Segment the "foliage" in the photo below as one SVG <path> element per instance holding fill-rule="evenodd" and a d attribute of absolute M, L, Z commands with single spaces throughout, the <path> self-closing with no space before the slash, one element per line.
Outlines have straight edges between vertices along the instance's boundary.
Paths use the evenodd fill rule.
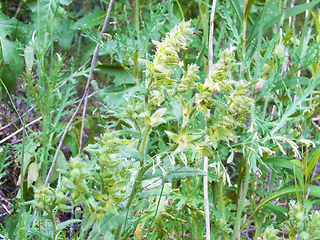
<path fill-rule="evenodd" d="M 14 200 L 11 213 L 7 215 L 0 233 L 1 238 L 19 239 L 204 239 L 206 234 L 205 215 L 210 216 L 211 239 L 319 239 L 319 213 L 315 210 L 319 204 L 320 189 L 318 185 L 317 164 L 320 155 L 319 144 L 319 49 L 320 23 L 316 0 L 309 3 L 298 1 L 290 8 L 291 1 L 247 1 L 243 4 L 233 0 L 217 3 L 216 7 L 212 44 L 209 37 L 211 3 L 207 1 L 119 1 L 112 6 L 111 19 L 100 39 L 99 33 L 109 1 L 82 1 L 83 10 L 78 11 L 79 1 L 30 1 L 21 2 L 19 6 L 9 2 L 0 4 L 0 57 L 3 63 L 0 68 L 0 77 L 3 88 L 4 103 L 15 109 L 22 126 L 22 143 L 13 147 L 15 163 L 20 169 L 18 182 L 19 191 Z M 84 64 L 92 55 L 97 44 L 100 49 L 98 62 L 89 90 L 95 90 L 97 101 L 90 102 L 82 117 L 75 120 L 64 136 L 68 118 L 78 110 L 74 103 L 83 92 L 83 80 L 87 78 L 90 68 Z M 14 106 L 17 98 L 13 92 L 19 76 L 24 83 L 17 87 L 25 92 L 26 115 L 22 118 Z M 0 153 L 0 173 L 10 171 L 9 144 Z M 28 127 L 28 116 L 39 117 L 39 127 L 35 130 Z M 207 191 L 205 181 L 209 183 L 209 210 L 205 208 L 204 199 Z M 208 45 L 213 44 L 213 64 L 208 64 Z M 23 47 L 26 66 L 24 75 L 22 53 Z M 1 178 L 1 185 L 8 184 Z"/>

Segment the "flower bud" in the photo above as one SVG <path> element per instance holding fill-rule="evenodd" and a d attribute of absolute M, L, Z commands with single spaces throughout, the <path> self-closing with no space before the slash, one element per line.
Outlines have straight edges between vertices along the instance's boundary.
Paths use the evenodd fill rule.
<path fill-rule="evenodd" d="M 258 81 L 255 86 L 254 86 L 256 91 L 260 91 L 262 88 L 265 81 L 264 79 L 260 78 L 259 77 Z"/>
<path fill-rule="evenodd" d="M 24 49 L 24 55 L 26 67 L 28 71 L 31 71 L 32 69 L 34 57 L 34 49 L 32 47 L 28 46 Z"/>

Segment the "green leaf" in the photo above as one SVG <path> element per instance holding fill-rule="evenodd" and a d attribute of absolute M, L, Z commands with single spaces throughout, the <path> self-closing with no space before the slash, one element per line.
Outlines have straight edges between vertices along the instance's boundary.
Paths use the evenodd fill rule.
<path fill-rule="evenodd" d="M 63 144 L 68 146 L 72 152 L 72 156 L 76 156 L 78 154 L 79 144 L 80 144 L 79 141 L 80 132 L 78 128 L 74 126 L 71 126 L 69 129 L 67 134 L 63 142 Z"/>
<path fill-rule="evenodd" d="M 320 176 L 315 177 L 314 180 L 313 178 L 311 182 L 316 181 L 320 179 Z"/>
<path fill-rule="evenodd" d="M 320 3 L 320 0 L 314 0 L 309 3 L 306 3 L 295 6 L 291 8 L 288 8 L 285 13 L 284 20 L 288 19 L 288 18 L 302 13 L 306 11 L 306 10 L 310 10 L 319 3 Z M 272 14 L 269 14 L 270 18 L 270 20 L 265 22 L 264 26 L 263 27 L 263 33 L 271 27 L 280 22 L 283 15 L 282 13 L 276 16 L 272 16 Z M 258 30 L 260 24 L 255 23 L 255 25 L 251 32 L 251 33 L 248 39 L 248 42 L 252 41 L 256 36 L 258 32 L 259 28 Z M 272 3 L 274 1 L 270 1 L 272 5 Z"/>
<path fill-rule="evenodd" d="M 19 34 L 24 34 L 26 33 L 27 25 L 20 22 L 16 19 L 14 18 L 10 18 L 10 19 L 5 15 L 0 15 L 0 35 L 3 39 L 4 38 L 8 35 L 14 32 L 21 33 Z"/>
<path fill-rule="evenodd" d="M 100 7 L 95 7 L 93 11 L 85 15 L 76 22 L 75 26 L 80 27 L 92 27 L 103 24 L 105 16 L 106 13 L 99 8 Z"/>
<path fill-rule="evenodd" d="M 294 164 L 293 163 L 293 162 L 288 159 L 283 157 L 284 158 L 278 157 L 272 157 L 274 158 L 269 158 L 265 160 L 264 159 L 264 163 L 268 165 L 272 165 L 273 167 L 277 167 L 284 168 L 293 169 Z"/>
<path fill-rule="evenodd" d="M 28 169 L 27 186 L 29 189 L 32 185 L 34 181 L 35 182 L 38 180 L 39 176 L 39 171 L 40 169 L 39 164 L 35 163 L 37 162 L 33 162 L 29 165 Z"/>
<path fill-rule="evenodd" d="M 53 38 L 58 39 L 59 43 L 59 46 L 64 50 L 68 50 L 73 39 L 75 31 L 74 30 L 72 27 L 74 22 L 69 19 L 65 18 L 58 18 L 60 19 L 56 19 L 53 23 L 55 30 L 53 33 Z"/>
<path fill-rule="evenodd" d="M 164 177 L 164 181 L 167 182 L 169 182 L 173 180 L 174 179 L 179 179 L 183 178 L 199 176 L 203 176 L 207 175 L 203 170 L 195 168 L 187 167 L 183 167 L 178 169 L 167 173 L 166 177 Z"/>
<path fill-rule="evenodd" d="M 234 9 L 236 13 L 236 14 L 238 17 L 239 22 L 241 22 L 242 24 L 243 19 L 243 15 L 240 7 L 239 2 L 238 0 L 230 0 L 233 8 L 234 8 Z"/>
<path fill-rule="evenodd" d="M 261 201 L 253 212 L 252 215 L 255 213 L 262 207 L 267 203 L 277 198 L 284 197 L 282 196 L 287 196 L 293 194 L 295 195 L 296 193 L 296 188 L 294 185 L 290 185 L 282 188 L 274 192 L 265 198 Z M 310 196 L 319 197 L 320 197 L 320 186 L 312 185 L 310 187 Z M 297 188 L 300 193 L 302 193 L 302 190 L 300 186 L 297 187 Z"/>
<path fill-rule="evenodd" d="M 309 99 L 307 99 L 310 94 L 314 93 L 314 89 L 319 83 L 319 78 L 311 80 L 310 81 L 308 87 L 303 91 L 301 95 L 298 95 L 294 102 L 291 103 L 286 109 L 285 113 L 283 114 L 282 115 L 278 122 L 275 125 L 275 126 L 271 132 L 271 135 L 273 135 L 286 124 L 289 119 L 290 116 L 295 113 L 297 109 L 299 109 L 301 105 L 303 105 L 304 102 L 308 100 Z"/>
<path fill-rule="evenodd" d="M 280 206 L 269 204 L 268 203 L 263 206 L 268 209 L 274 213 L 277 217 L 281 219 L 281 221 L 284 221 L 286 217 L 285 213 L 288 213 L 289 211 L 289 210 Z"/>
<path fill-rule="evenodd" d="M 247 21 L 248 16 L 251 9 L 255 1 L 256 0 L 248 0 L 247 5 L 245 11 L 244 17 L 244 21 Z"/>
<path fill-rule="evenodd" d="M 301 161 L 296 159 L 295 160 L 291 160 L 291 162 L 300 167 L 302 167 L 303 166 Z"/>
<path fill-rule="evenodd" d="M 169 131 L 165 130 L 165 133 L 175 142 L 176 142 L 180 141 L 181 137 L 180 136 Z"/>
<path fill-rule="evenodd" d="M 306 171 L 306 176 L 309 176 L 312 170 L 317 163 L 320 157 L 320 149 L 318 149 L 313 155 L 308 163 Z"/>
<path fill-rule="evenodd" d="M 55 164 L 51 175 L 49 179 L 49 183 L 52 183 L 57 180 L 59 176 L 59 171 L 57 170 L 68 170 L 66 157 L 65 157 L 64 153 L 60 150 Z"/>
<path fill-rule="evenodd" d="M 307 213 L 310 211 L 313 205 L 312 201 L 308 199 L 305 199 L 304 202 L 305 209 Z"/>
<path fill-rule="evenodd" d="M 24 175 L 26 175 L 26 171 L 30 163 L 33 159 L 35 155 L 35 152 L 39 144 L 36 143 L 32 141 L 30 141 L 26 146 L 24 155 L 23 170 Z"/>
<path fill-rule="evenodd" d="M 68 4 L 69 6 L 72 1 L 73 0 L 59 0 L 60 4 L 68 6 Z"/>
<path fill-rule="evenodd" d="M 72 219 L 59 223 L 56 227 L 58 232 L 59 231 L 60 231 L 67 227 L 69 225 L 74 223 L 78 223 L 82 221 L 79 219 Z"/>
<path fill-rule="evenodd" d="M 100 72 L 103 73 L 111 75 L 109 76 L 114 76 L 114 78 L 113 83 L 116 85 L 114 86 L 119 86 L 125 84 L 135 84 L 135 81 L 133 76 L 124 68 L 121 66 L 117 65 L 99 64 L 96 69 Z"/>
<path fill-rule="evenodd" d="M 93 213 L 91 213 L 88 219 L 84 228 L 84 231 L 86 231 L 92 226 L 95 221 L 97 217 L 97 213 L 95 212 Z"/>
<path fill-rule="evenodd" d="M 10 92 L 14 89 L 16 81 L 20 74 L 24 66 L 24 63 L 22 55 L 23 52 L 19 50 L 19 43 L 10 41 L 0 34 L 0 45 L 1 43 L 0 59 L 0 61 L 2 57 L 3 60 L 0 65 L 0 78 L 2 79 L 8 90 Z M 1 27 L 1 22 L 0 25 Z"/>
<path fill-rule="evenodd" d="M 274 83 L 274 85 L 272 89 L 272 91 L 275 91 L 279 89 L 285 89 L 291 87 L 293 87 L 297 85 L 308 85 L 312 80 L 310 78 L 304 77 L 300 77 L 296 76 L 298 77 L 294 77 L 282 79 Z"/>
<path fill-rule="evenodd" d="M 143 160 L 144 158 L 138 150 L 128 145 L 123 145 L 119 146 L 119 147 L 121 151 L 120 155 L 126 158 L 132 158 L 138 160 Z"/>

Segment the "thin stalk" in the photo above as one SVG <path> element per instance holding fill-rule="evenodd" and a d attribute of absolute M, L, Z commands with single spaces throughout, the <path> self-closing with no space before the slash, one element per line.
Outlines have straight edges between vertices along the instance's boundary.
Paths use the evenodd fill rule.
<path fill-rule="evenodd" d="M 14 109 L 17 115 L 19 120 L 20 120 L 20 121 L 23 126 L 23 121 L 16 107 L 15 106 L 15 105 L 6 86 L 0 77 L 0 80 L 2 84 L 2 85 L 5 90 L 12 105 L 12 106 Z M 13 123 L 13 124 L 18 130 L 18 127 L 10 120 L 12 119 L 8 118 L 9 121 Z M 6 118 L 6 113 L 5 116 Z M 7 112 L 6 110 L 5 112 Z"/>
<path fill-rule="evenodd" d="M 203 183 L 204 201 L 205 216 L 206 230 L 206 240 L 210 240 L 210 211 L 209 206 L 208 189 L 208 175 L 207 177 L 208 171 L 208 158 L 206 155 L 204 158 L 204 165 L 203 167 L 204 171 L 206 174 L 203 178 L 204 183 Z"/>
<path fill-rule="evenodd" d="M 24 212 L 24 208 L 23 204 L 24 198 L 24 163 L 25 145 L 27 140 L 26 139 L 26 122 L 27 114 L 26 114 L 23 121 L 23 138 L 21 154 L 21 172 L 20 177 L 21 175 L 20 182 L 21 182 L 20 195 L 21 200 L 20 201 L 20 217 L 22 218 L 21 214 Z M 27 71 L 27 93 L 26 91 L 27 99 L 27 103 L 26 112 L 28 112 L 30 103 L 30 87 L 32 78 L 31 73 L 31 71 Z M 20 229 L 20 239 L 22 239 L 24 238 L 21 238 L 23 233 L 23 229 Z"/>
<path fill-rule="evenodd" d="M 128 218 L 130 208 L 135 196 L 136 195 L 138 191 L 138 187 L 140 183 L 141 182 L 145 172 L 151 167 L 152 167 L 153 163 L 153 162 L 150 163 L 144 166 L 142 164 L 142 166 L 136 176 L 135 181 L 133 185 L 132 190 L 127 203 L 126 208 L 127 209 L 126 216 L 124 224 L 123 233 L 121 234 L 124 234 L 125 229 L 126 231 L 126 226 Z"/>
<path fill-rule="evenodd" d="M 152 161 L 145 165 L 142 162 L 142 165 L 139 170 L 135 179 L 135 181 L 133 185 L 132 190 L 128 199 L 128 201 L 126 205 L 127 212 L 126 215 L 124 226 L 122 233 L 123 236 L 125 229 L 126 231 L 126 226 L 128 218 L 129 211 L 132 203 L 138 191 L 138 187 L 146 171 L 149 169 L 153 166 L 153 161 Z M 175 150 L 178 146 L 177 144 L 173 145 L 165 152 L 170 152 Z M 167 154 L 163 154 L 161 157 L 162 160 L 166 155 Z M 124 239 L 126 239 L 125 237 Z"/>
<path fill-rule="evenodd" d="M 57 231 L 55 219 L 55 213 L 54 215 L 53 211 L 51 211 L 50 214 L 52 218 L 51 220 L 53 227 L 53 231 L 52 235 L 53 233 L 52 239 L 55 240 L 56 240 L 57 235 Z"/>
<path fill-rule="evenodd" d="M 139 11 L 139 0 L 136 0 L 135 3 L 135 27 L 137 35 L 137 39 L 139 47 L 139 49 L 142 49 L 140 35 L 140 25 L 139 14 L 140 16 Z"/>
<path fill-rule="evenodd" d="M 150 224 L 150 226 L 152 226 L 157 216 L 158 211 L 159 209 L 160 203 L 163 193 L 164 188 L 164 184 L 163 182 L 162 186 L 158 202 L 156 208 L 155 215 Z M 148 230 L 146 234 L 146 238 L 148 237 L 149 229 L 148 227 Z"/>
<path fill-rule="evenodd" d="M 149 135 L 150 129 L 151 131 L 151 126 L 149 125 L 147 125 L 144 135 L 141 148 L 141 155 L 143 156 L 145 155 L 145 151 L 146 143 Z"/>
<path fill-rule="evenodd" d="M 247 193 L 249 184 L 250 174 L 249 168 L 249 164 L 247 162 L 246 166 L 245 179 L 244 178 L 243 189 L 240 198 L 240 202 L 237 210 L 235 223 L 234 225 L 233 234 L 231 240 L 240 239 L 240 226 L 241 218 L 243 210 L 245 203 Z"/>
<path fill-rule="evenodd" d="M 206 174 L 203 178 L 203 185 L 204 203 L 205 215 L 206 235 L 206 240 L 210 240 L 211 236 L 210 231 L 210 211 L 209 207 L 208 186 L 208 158 L 209 157 L 205 156 L 203 161 L 204 161 L 203 169 Z M 213 0 L 212 5 L 210 16 L 209 41 L 208 39 L 208 43 L 209 45 L 208 48 L 208 61 L 209 71 L 208 75 L 210 79 L 211 78 L 213 74 L 213 41 L 214 23 L 214 19 L 216 4 L 216 0 Z"/>
<path fill-rule="evenodd" d="M 196 64 L 199 65 L 202 57 L 207 46 L 208 40 L 208 29 L 207 25 L 208 21 L 208 11 L 207 0 L 205 3 L 207 4 L 201 3 L 199 0 L 198 7 L 200 12 L 200 16 L 203 28 L 203 31 L 204 35 L 202 41 L 202 47 L 196 61 Z M 205 6 L 205 10 L 204 11 L 203 6 Z"/>
<path fill-rule="evenodd" d="M 46 104 L 45 111 L 43 118 L 44 122 L 43 123 L 44 127 L 43 128 L 44 132 L 43 147 L 43 180 L 45 181 L 46 176 L 48 167 L 48 151 L 49 141 L 48 136 L 49 138 L 48 129 L 48 118 L 51 117 L 47 115 L 49 114 L 50 116 L 50 109 L 47 108 L 48 104 Z"/>
<path fill-rule="evenodd" d="M 271 177 L 269 185 L 268 194 L 269 195 L 272 193 L 275 180 L 276 175 L 275 171 L 272 171 L 271 173 Z"/>
<path fill-rule="evenodd" d="M 191 213 L 191 219 L 192 225 L 194 229 L 194 237 L 197 238 L 199 234 L 198 231 L 197 223 L 198 219 L 198 218 L 195 217 L 195 213 L 193 211 L 189 212 Z"/>
<path fill-rule="evenodd" d="M 219 191 L 220 205 L 222 217 L 223 223 L 224 226 L 226 224 L 225 213 L 224 201 L 223 194 L 223 182 L 221 179 L 219 182 Z M 223 229 L 222 231 L 224 239 L 229 239 L 228 235 Z"/>
<path fill-rule="evenodd" d="M 178 0 L 176 0 L 176 2 L 178 6 L 181 16 L 182 21 L 184 18 L 184 12 L 183 12 L 180 4 Z"/>
<path fill-rule="evenodd" d="M 242 41 L 243 39 L 242 54 L 243 58 L 245 57 L 246 49 L 246 36 L 247 22 L 247 18 L 245 16 L 247 4 L 247 0 L 244 0 L 243 7 L 244 10 L 243 11 L 244 18 L 243 22 L 243 26 Z M 242 62 L 240 66 L 240 72 L 241 74 L 244 70 L 244 63 Z"/>

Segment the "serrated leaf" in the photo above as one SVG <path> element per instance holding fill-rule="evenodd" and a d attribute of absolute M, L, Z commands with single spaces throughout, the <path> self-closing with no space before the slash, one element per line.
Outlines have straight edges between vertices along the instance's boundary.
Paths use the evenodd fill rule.
<path fill-rule="evenodd" d="M 119 147 L 121 151 L 120 155 L 127 158 L 132 158 L 138 160 L 142 160 L 144 159 L 140 152 L 136 149 L 130 146 L 126 145 L 123 145 L 119 146 Z"/>
<path fill-rule="evenodd" d="M 203 170 L 195 168 L 187 167 L 183 167 L 178 169 L 167 173 L 168 174 L 164 177 L 164 181 L 169 182 L 173 180 L 174 179 L 179 179 L 183 178 L 199 176 L 203 176 L 207 175 Z"/>
<path fill-rule="evenodd" d="M 104 22 L 105 12 L 100 9 L 99 7 L 95 7 L 93 11 L 87 14 L 81 18 L 76 22 L 75 26 L 80 27 L 93 27 L 99 25 L 100 25 Z"/>
<path fill-rule="evenodd" d="M 53 38 L 58 39 L 59 45 L 63 50 L 67 50 L 69 49 L 74 36 L 75 31 L 74 30 L 72 27 L 74 22 L 69 19 L 65 18 L 59 18 L 54 21 L 52 25 L 54 26 L 55 30 L 53 33 Z"/>

